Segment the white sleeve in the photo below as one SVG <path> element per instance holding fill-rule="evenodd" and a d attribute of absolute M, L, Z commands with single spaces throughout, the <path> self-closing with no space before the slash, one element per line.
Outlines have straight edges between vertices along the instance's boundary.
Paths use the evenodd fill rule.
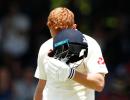
<path fill-rule="evenodd" d="M 36 78 L 46 80 L 46 76 L 44 68 L 44 66 L 43 62 L 45 54 L 44 55 L 45 51 L 44 53 L 43 48 L 41 45 L 41 47 L 38 54 L 37 63 L 37 67 L 35 73 L 35 75 L 34 75 Z"/>
<path fill-rule="evenodd" d="M 93 39 L 90 40 L 92 41 L 88 41 L 88 54 L 86 60 L 85 58 L 85 62 L 87 66 L 88 72 L 93 73 L 102 73 L 107 74 L 108 72 L 104 59 L 102 55 L 101 49 L 98 43 Z"/>

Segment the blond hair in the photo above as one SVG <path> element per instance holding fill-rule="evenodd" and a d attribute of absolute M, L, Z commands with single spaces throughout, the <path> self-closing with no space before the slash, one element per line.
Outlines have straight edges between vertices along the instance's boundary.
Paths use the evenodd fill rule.
<path fill-rule="evenodd" d="M 73 26 L 74 22 L 74 16 L 73 12 L 68 9 L 64 7 L 60 7 L 53 9 L 50 13 L 48 17 L 48 19 L 47 24 L 49 28 L 52 28 L 56 30 L 60 30 L 68 28 L 71 28 Z"/>

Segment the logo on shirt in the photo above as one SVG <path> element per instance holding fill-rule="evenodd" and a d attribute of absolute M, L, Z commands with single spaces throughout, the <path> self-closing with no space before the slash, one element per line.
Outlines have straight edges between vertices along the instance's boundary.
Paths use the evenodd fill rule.
<path fill-rule="evenodd" d="M 101 64 L 105 64 L 105 62 L 103 58 L 104 57 L 99 57 L 97 63 L 101 65 Z"/>

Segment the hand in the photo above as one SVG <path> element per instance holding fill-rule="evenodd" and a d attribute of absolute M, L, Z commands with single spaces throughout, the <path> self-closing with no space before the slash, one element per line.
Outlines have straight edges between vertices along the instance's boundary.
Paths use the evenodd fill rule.
<path fill-rule="evenodd" d="M 51 48 L 48 53 L 49 58 L 50 57 L 53 57 L 54 56 L 54 52 Z"/>
<path fill-rule="evenodd" d="M 69 67 L 66 63 L 61 61 L 57 59 L 55 59 L 51 57 L 46 56 L 48 57 L 44 58 L 46 59 L 45 68 L 46 74 L 49 75 L 54 79 L 60 81 L 65 81 L 73 78 L 75 74 L 75 70 L 74 69 Z"/>

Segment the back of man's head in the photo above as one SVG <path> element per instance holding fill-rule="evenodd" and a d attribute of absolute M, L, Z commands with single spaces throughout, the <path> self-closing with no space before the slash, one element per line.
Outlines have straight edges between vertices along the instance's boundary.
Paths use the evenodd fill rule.
<path fill-rule="evenodd" d="M 73 27 L 74 23 L 75 23 L 74 20 L 74 16 L 73 12 L 68 9 L 68 8 L 63 7 L 60 7 L 53 9 L 50 13 L 48 17 L 48 19 L 47 24 L 49 28 L 53 28 L 53 29 L 58 31 L 69 28 Z"/>

